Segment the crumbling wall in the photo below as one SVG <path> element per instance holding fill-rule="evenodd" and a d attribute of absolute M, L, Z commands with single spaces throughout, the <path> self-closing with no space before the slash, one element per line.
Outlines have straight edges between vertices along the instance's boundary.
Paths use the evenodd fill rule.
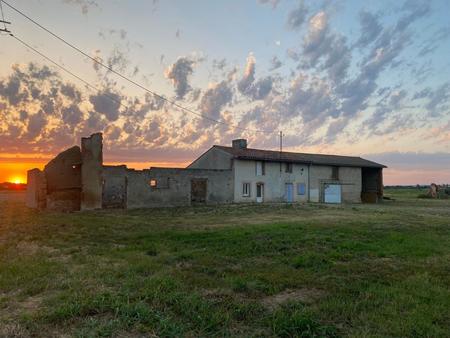
<path fill-rule="evenodd" d="M 137 171 L 133 170 L 127 170 L 127 208 L 144 208 L 155 207 L 178 206 L 186 206 L 191 204 L 191 180 L 207 179 L 207 190 L 205 203 L 210 204 L 231 203 L 233 200 L 233 176 L 231 170 L 214 170 L 192 169 L 152 168 L 148 170 Z M 156 185 L 152 186 L 152 181 Z"/>
<path fill-rule="evenodd" d="M 119 166 L 103 166 L 103 175 L 102 206 L 104 208 L 126 208 L 127 196 L 127 169 L 125 165 Z"/>
<path fill-rule="evenodd" d="M 81 143 L 81 156 L 82 160 L 81 173 L 81 183 L 82 187 L 81 200 L 81 210 L 87 210 L 98 209 L 102 207 L 102 179 L 103 163 L 102 140 L 102 133 L 97 133 L 86 138 L 82 138 Z"/>
<path fill-rule="evenodd" d="M 44 172 L 36 168 L 27 172 L 27 180 L 26 203 L 27 207 L 38 209 L 42 210 L 46 208 L 46 182 Z"/>
<path fill-rule="evenodd" d="M 46 206 L 48 210 L 67 211 L 76 211 L 80 210 L 81 200 L 81 154 L 80 149 L 77 145 L 60 153 L 45 166 L 44 171 L 47 188 L 46 186 Z"/>

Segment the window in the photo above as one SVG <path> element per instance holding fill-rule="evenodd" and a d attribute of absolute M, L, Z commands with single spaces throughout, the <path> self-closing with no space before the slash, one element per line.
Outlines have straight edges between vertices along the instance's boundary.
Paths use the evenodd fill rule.
<path fill-rule="evenodd" d="M 265 162 L 259 161 L 257 161 L 256 164 L 256 176 L 260 176 L 265 175 Z"/>
<path fill-rule="evenodd" d="M 285 171 L 287 173 L 292 173 L 293 169 L 293 164 L 291 163 L 286 163 L 285 166 L 286 164 Z"/>
<path fill-rule="evenodd" d="M 330 177 L 334 180 L 339 180 L 339 167 L 335 166 L 336 167 L 332 167 L 332 177 Z"/>
<path fill-rule="evenodd" d="M 155 188 L 157 187 L 157 180 L 155 179 L 151 179 L 149 183 L 150 187 Z"/>
<path fill-rule="evenodd" d="M 245 197 L 250 197 L 251 195 L 251 184 L 249 183 L 243 183 L 242 190 L 242 196 Z"/>
<path fill-rule="evenodd" d="M 300 195 L 305 195 L 306 191 L 306 187 L 305 183 L 298 183 L 297 186 L 297 194 Z"/>

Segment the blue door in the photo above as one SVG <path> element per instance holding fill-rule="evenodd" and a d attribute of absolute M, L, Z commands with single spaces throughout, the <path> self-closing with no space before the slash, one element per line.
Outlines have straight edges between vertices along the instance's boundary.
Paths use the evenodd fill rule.
<path fill-rule="evenodd" d="M 341 185 L 337 184 L 326 184 L 324 188 L 324 202 L 327 203 L 340 204 L 341 202 Z"/>
<path fill-rule="evenodd" d="M 293 184 L 291 183 L 286 183 L 285 186 L 285 194 L 286 202 L 291 203 L 293 202 Z"/>

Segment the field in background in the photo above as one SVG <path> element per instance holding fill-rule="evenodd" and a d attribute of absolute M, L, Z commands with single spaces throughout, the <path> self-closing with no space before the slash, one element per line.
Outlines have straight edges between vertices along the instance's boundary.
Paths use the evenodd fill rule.
<path fill-rule="evenodd" d="M 161 336 L 353 336 L 412 336 L 447 337 L 450 327 L 450 201 L 418 199 L 419 190 L 388 189 L 384 193 L 395 200 L 378 205 L 273 205 L 205 207 L 148 210 L 106 211 L 66 214 L 36 212 L 25 208 L 22 195 L 0 195 L 0 336 L 116 336 L 120 337 Z"/>

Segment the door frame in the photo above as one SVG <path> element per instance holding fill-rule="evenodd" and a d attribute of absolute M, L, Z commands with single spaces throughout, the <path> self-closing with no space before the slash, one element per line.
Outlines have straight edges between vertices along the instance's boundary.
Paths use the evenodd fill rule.
<path fill-rule="evenodd" d="M 294 184 L 291 182 L 286 182 L 285 185 L 285 202 L 289 203 L 293 203 L 294 201 Z M 290 198 L 289 200 L 288 189 L 288 185 L 290 188 Z"/>
<path fill-rule="evenodd" d="M 260 182 L 256 183 L 256 201 L 257 203 L 261 203 L 264 202 L 264 184 L 263 182 Z M 259 190 L 261 194 L 260 195 L 262 196 L 258 196 L 258 185 L 260 188 L 260 190 Z"/>
<path fill-rule="evenodd" d="M 208 189 L 208 179 L 206 178 L 192 178 L 190 181 L 190 200 L 191 204 L 205 204 L 207 203 Z M 195 183 L 197 183 L 200 182 L 205 185 L 205 192 L 204 201 L 202 197 L 201 200 L 197 200 L 194 196 L 193 191 Z"/>

